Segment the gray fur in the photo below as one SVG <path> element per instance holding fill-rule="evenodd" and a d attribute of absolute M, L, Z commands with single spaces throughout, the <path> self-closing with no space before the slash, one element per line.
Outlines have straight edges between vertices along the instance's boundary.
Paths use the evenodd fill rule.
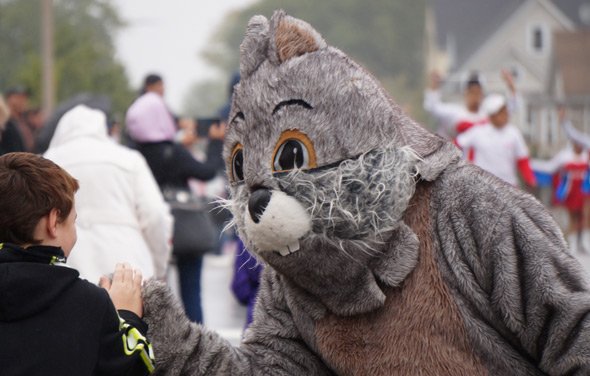
<path fill-rule="evenodd" d="M 262 16 L 255 16 L 249 21 L 244 39 L 240 46 L 240 54 L 241 58 L 240 63 L 240 76 L 243 78 L 250 76 L 259 66 L 264 60 L 268 49 L 268 20 Z"/>
<path fill-rule="evenodd" d="M 455 168 L 449 169 L 438 182 L 433 204 L 436 208 L 437 240 L 445 252 L 439 252 L 441 270 L 455 293 L 474 347 L 488 363 L 491 375 L 551 375 L 577 374 L 588 374 L 590 370 L 590 320 L 587 314 L 590 310 L 589 286 L 581 266 L 568 252 L 561 232 L 543 206 L 530 196 L 471 165 L 461 164 Z"/>
<path fill-rule="evenodd" d="M 261 282 L 261 294 L 265 296 L 257 306 L 256 311 L 257 322 L 247 332 L 240 348 L 235 348 L 217 334 L 197 324 L 189 322 L 180 303 L 163 283 L 153 280 L 148 281 L 144 287 L 144 318 L 150 327 L 148 335 L 155 348 L 156 368 L 153 376 L 164 375 L 169 376 L 186 375 L 194 376 L 217 375 L 257 375 L 279 376 L 302 375 L 333 375 L 311 350 L 301 340 L 301 335 L 285 300 L 285 294 L 278 276 L 265 270 L 265 277 Z"/>
<path fill-rule="evenodd" d="M 250 22 L 241 50 L 242 81 L 235 88 L 224 154 L 231 172 L 231 152 L 238 143 L 243 147 L 245 181 L 231 183 L 231 206 L 239 233 L 244 236 L 244 218 L 250 193 L 257 187 L 283 191 L 300 202 L 313 221 L 311 231 L 300 239 L 301 250 L 285 257 L 273 252 L 261 252 L 256 256 L 266 262 L 253 322 L 239 348 L 233 348 L 217 335 L 186 321 L 178 304 L 162 286 L 149 282 L 145 291 L 145 313 L 158 364 L 158 375 L 330 375 L 336 367 L 327 363 L 314 334 L 318 324 L 325 316 L 348 317 L 370 314 L 382 307 L 386 297 L 385 291 L 404 292 L 404 281 L 417 265 L 420 244 L 430 245 L 445 283 L 453 297 L 474 353 L 493 375 L 590 374 L 590 294 L 582 269 L 566 251 L 564 240 L 556 224 L 536 200 L 475 167 L 459 162 L 459 153 L 453 145 L 424 130 L 405 115 L 370 74 L 333 47 L 323 45 L 311 26 L 277 11 L 269 23 L 259 15 Z M 272 154 L 282 133 L 296 128 L 312 141 L 320 170 L 273 174 Z M 430 205 L 430 227 L 417 233 L 431 233 L 431 238 L 421 239 L 402 221 L 418 180 L 433 181 Z M 322 48 L 280 61 L 275 47 L 279 22 L 295 22 L 307 36 L 312 35 Z M 290 99 L 305 100 L 313 109 L 289 105 L 272 114 L 278 103 Z M 255 239 L 244 238 L 250 250 L 257 252 Z M 375 323 L 375 331 L 386 329 L 386 323 Z M 423 351 L 440 351 L 430 347 L 426 338 Z M 393 368 L 384 374 L 404 374 Z M 241 111 L 243 119 L 234 116 Z"/>
<path fill-rule="evenodd" d="M 313 220 L 313 234 L 310 238 L 316 237 L 332 242 L 332 246 L 338 247 L 341 240 L 358 240 L 360 249 L 374 255 L 388 239 L 392 231 L 397 228 L 407 205 L 414 192 L 417 159 L 410 149 L 386 148 L 372 151 L 362 155 L 357 159 L 343 161 L 338 167 L 313 173 L 307 173 L 297 170 L 283 178 L 277 178 L 280 189 L 299 200 L 306 208 Z"/>

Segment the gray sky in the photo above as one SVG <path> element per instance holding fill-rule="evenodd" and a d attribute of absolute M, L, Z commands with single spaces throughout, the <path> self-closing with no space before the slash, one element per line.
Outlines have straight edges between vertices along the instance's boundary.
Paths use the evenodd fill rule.
<path fill-rule="evenodd" d="M 172 110 L 178 113 L 182 110 L 183 97 L 195 81 L 219 74 L 216 70 L 205 63 L 199 56 L 199 52 L 206 48 L 206 43 L 220 24 L 227 12 L 250 5 L 256 0 L 223 0 L 205 1 L 183 0 L 112 0 L 122 18 L 127 21 L 128 26 L 119 32 L 115 41 L 118 56 L 124 65 L 133 86 L 138 89 L 146 73 L 155 72 L 163 75 L 166 85 L 166 99 Z"/>

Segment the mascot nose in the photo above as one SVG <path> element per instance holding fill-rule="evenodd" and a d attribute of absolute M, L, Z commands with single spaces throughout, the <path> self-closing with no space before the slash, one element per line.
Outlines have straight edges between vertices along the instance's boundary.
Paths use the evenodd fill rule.
<path fill-rule="evenodd" d="M 254 223 L 259 223 L 260 218 L 264 212 L 270 200 L 271 196 L 271 191 L 267 189 L 263 188 L 259 188 L 254 191 L 251 195 L 248 202 L 248 207 L 249 213 Z"/>

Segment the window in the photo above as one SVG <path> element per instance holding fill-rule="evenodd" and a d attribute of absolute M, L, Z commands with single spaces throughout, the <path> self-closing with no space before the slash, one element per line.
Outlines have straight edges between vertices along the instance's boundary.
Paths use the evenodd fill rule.
<path fill-rule="evenodd" d="M 541 28 L 536 26 L 533 30 L 533 36 L 532 45 L 535 52 L 542 52 L 543 50 L 543 33 Z"/>
<path fill-rule="evenodd" d="M 547 25 L 539 24 L 534 24 L 529 26 L 527 34 L 527 48 L 529 52 L 538 55 L 542 55 L 546 54 L 549 50 L 549 40 L 550 34 L 549 29 Z"/>

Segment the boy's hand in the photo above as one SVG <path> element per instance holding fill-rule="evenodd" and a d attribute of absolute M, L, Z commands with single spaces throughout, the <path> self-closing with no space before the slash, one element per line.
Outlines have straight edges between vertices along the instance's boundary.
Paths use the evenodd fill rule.
<path fill-rule="evenodd" d="M 99 280 L 99 286 L 106 289 L 114 305 L 117 310 L 127 310 L 135 313 L 141 318 L 143 314 L 143 304 L 141 294 L 142 275 L 139 270 L 135 270 L 127 263 L 123 264 L 119 263 L 116 267 L 112 280 L 104 276 Z"/>

